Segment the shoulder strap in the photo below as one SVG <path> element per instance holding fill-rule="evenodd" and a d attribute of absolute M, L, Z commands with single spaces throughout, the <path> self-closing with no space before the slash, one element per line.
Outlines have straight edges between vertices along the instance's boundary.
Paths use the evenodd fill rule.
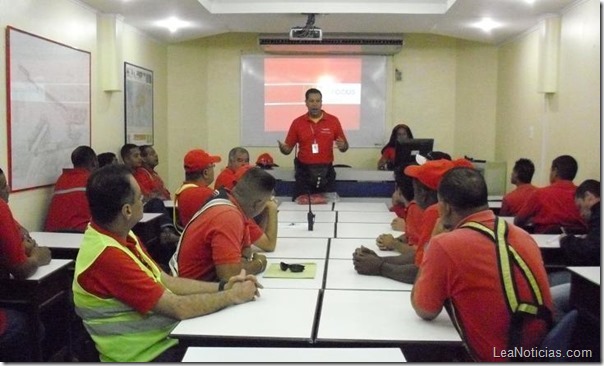
<path fill-rule="evenodd" d="M 525 316 L 534 316 L 546 321 L 550 328 L 552 320 L 551 312 L 543 303 L 543 299 L 541 291 L 533 273 L 523 259 L 512 246 L 507 243 L 507 237 L 508 229 L 507 224 L 504 219 L 497 217 L 495 223 L 495 231 L 477 222 L 467 222 L 460 227 L 471 229 L 480 232 L 492 240 L 497 247 L 496 249 L 500 278 L 507 302 L 507 306 L 512 318 L 510 329 L 509 340 L 510 349 L 516 346 L 520 346 L 522 335 L 522 324 Z M 530 302 L 524 302 L 519 299 L 516 284 L 513 273 L 512 261 L 519 267 L 525 279 L 529 285 L 533 296 L 534 301 Z"/>
<path fill-rule="evenodd" d="M 186 190 L 190 188 L 194 188 L 199 186 L 196 185 L 191 183 L 186 183 L 181 186 L 175 193 L 174 201 L 173 214 L 173 224 L 178 233 L 181 234 L 183 229 L 181 225 L 178 222 L 178 217 L 177 219 L 178 211 L 178 203 L 179 195 Z"/>
<path fill-rule="evenodd" d="M 180 250 L 182 240 L 187 229 L 201 214 L 210 208 L 215 206 L 224 205 L 229 205 L 235 207 L 235 205 L 228 199 L 224 190 L 215 191 L 215 196 L 209 199 L 203 207 L 199 209 L 182 231 L 182 233 L 178 242 L 176 250 L 169 262 L 169 266 L 173 275 L 178 276 L 178 257 Z"/>

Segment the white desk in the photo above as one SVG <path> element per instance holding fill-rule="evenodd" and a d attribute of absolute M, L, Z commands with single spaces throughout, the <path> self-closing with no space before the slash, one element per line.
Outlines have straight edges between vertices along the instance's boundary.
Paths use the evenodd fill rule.
<path fill-rule="evenodd" d="M 308 224 L 306 221 L 299 223 L 278 223 L 278 238 L 333 238 L 335 235 L 335 223 L 314 223 L 313 231 L 308 231 Z"/>
<path fill-rule="evenodd" d="M 309 208 L 308 204 L 302 205 L 295 202 L 289 201 L 281 201 L 278 207 L 279 211 L 301 211 L 308 212 Z M 332 211 L 333 205 L 332 202 L 324 204 L 312 204 L 310 209 L 314 212 L 319 211 Z"/>
<path fill-rule="evenodd" d="M 406 362 L 405 358 L 399 348 L 286 348 L 264 347 L 260 348 L 250 347 L 189 347 L 184 356 L 182 362 L 217 363 L 318 363 L 399 363 Z"/>
<path fill-rule="evenodd" d="M 257 251 L 269 258 L 278 258 L 313 259 L 325 259 L 327 254 L 328 240 L 327 238 L 278 238 L 275 250 L 274 252 L 264 252 L 259 250 Z"/>
<path fill-rule="evenodd" d="M 35 273 L 26 279 L 25 281 L 39 281 L 44 279 L 48 276 L 62 269 L 74 261 L 70 259 L 51 259 L 50 263 L 46 265 L 38 267 Z"/>
<path fill-rule="evenodd" d="M 488 197 L 488 201 L 502 201 L 503 197 L 503 195 L 489 195 Z"/>
<path fill-rule="evenodd" d="M 44 246 L 48 247 L 52 249 L 68 249 L 79 250 L 81 244 L 83 239 L 84 234 L 80 233 L 70 233 L 48 232 L 30 232 L 30 236 L 37 242 L 39 246 Z"/>
<path fill-rule="evenodd" d="M 560 248 L 560 243 L 559 241 L 560 235 L 556 234 L 531 234 L 531 236 L 537 243 L 540 249 L 541 248 Z"/>
<path fill-rule="evenodd" d="M 184 338 L 195 343 L 203 344 L 204 338 L 220 339 L 237 337 L 256 340 L 263 339 L 294 340 L 309 343 L 311 339 L 319 290 L 281 289 L 260 289 L 261 296 L 254 301 L 243 304 L 232 306 L 211 314 L 181 321 L 172 331 L 171 336 L 177 338 Z"/>
<path fill-rule="evenodd" d="M 143 218 L 138 222 L 141 223 L 147 223 L 153 220 L 162 215 L 161 213 L 143 213 Z"/>
<path fill-rule="evenodd" d="M 174 207 L 174 201 L 172 200 L 163 200 L 164 206 L 169 209 L 173 209 Z"/>
<path fill-rule="evenodd" d="M 514 218 L 516 217 L 512 216 L 498 216 L 504 219 L 508 224 L 514 224 Z"/>
<path fill-rule="evenodd" d="M 323 289 L 323 282 L 325 271 L 325 259 L 302 259 L 280 258 L 271 258 L 267 260 L 267 267 L 274 263 L 278 264 L 283 261 L 289 264 L 296 263 L 304 264 L 305 263 L 316 263 L 316 270 L 315 277 L 311 279 L 309 278 L 303 279 L 281 278 L 265 278 L 264 275 L 266 272 L 256 275 L 259 281 L 265 289 Z"/>
<path fill-rule="evenodd" d="M 426 321 L 417 316 L 411 305 L 409 291 L 371 291 L 337 290 L 325 290 L 317 338 L 317 342 L 328 341 L 358 341 L 381 342 L 428 342 L 461 344 L 461 339 L 445 310 L 441 312 L 437 318 L 431 321 Z"/>
<path fill-rule="evenodd" d="M 386 224 L 384 223 L 380 224 L 376 223 L 342 223 L 338 222 L 336 225 L 337 234 L 336 238 L 370 238 L 375 240 L 380 234 L 392 234 L 395 238 L 403 234 L 402 232 L 392 230 L 390 223 Z"/>
<path fill-rule="evenodd" d="M 308 210 L 302 211 L 295 211 L 279 210 L 278 215 L 278 222 L 286 223 L 295 222 L 307 222 L 307 216 Z M 312 210 L 315 216 L 315 223 L 323 222 L 328 223 L 332 223 L 336 222 L 336 212 L 332 211 L 316 211 Z"/>
<path fill-rule="evenodd" d="M 387 203 L 379 202 L 361 202 L 355 201 L 357 202 L 336 202 L 334 205 L 334 211 L 349 211 L 360 212 L 358 211 L 365 212 L 390 212 L 386 204 Z"/>
<path fill-rule="evenodd" d="M 376 244 L 375 238 L 363 238 L 359 239 L 355 238 L 332 238 L 330 242 L 329 259 L 352 259 L 352 255 L 355 249 L 361 246 L 364 246 L 372 250 L 382 257 L 399 255 L 400 253 L 392 250 L 390 251 L 381 251 Z"/>
<path fill-rule="evenodd" d="M 381 212 L 349 211 L 338 211 L 338 223 L 384 223 L 389 224 L 398 216 L 393 212 Z"/>
<path fill-rule="evenodd" d="M 372 170 L 368 170 L 349 168 L 341 168 L 335 167 L 336 175 L 336 181 L 348 181 L 371 182 L 377 182 L 390 181 L 394 182 L 394 175 L 392 171 Z M 295 181 L 294 168 L 274 168 L 266 171 L 275 177 L 275 179 L 292 182 Z"/>
<path fill-rule="evenodd" d="M 586 279 L 591 282 L 600 286 L 601 276 L 601 266 L 587 266 L 583 267 L 579 266 L 572 266 L 566 268 L 572 273 L 574 273 Z"/>
<path fill-rule="evenodd" d="M 391 197 L 339 197 L 338 203 L 339 202 L 353 202 L 360 203 L 364 202 L 377 203 L 382 203 L 386 204 L 387 208 L 391 206 Z M 393 192 L 394 190 L 394 185 L 393 187 Z"/>
<path fill-rule="evenodd" d="M 367 290 L 390 291 L 412 291 L 413 284 L 408 284 L 380 276 L 370 276 L 357 273 L 353 265 L 352 259 L 330 259 L 328 264 L 325 289 L 342 290 Z"/>
<path fill-rule="evenodd" d="M 488 206 L 490 209 L 494 209 L 497 210 L 501 209 L 502 205 L 502 201 L 488 201 Z"/>

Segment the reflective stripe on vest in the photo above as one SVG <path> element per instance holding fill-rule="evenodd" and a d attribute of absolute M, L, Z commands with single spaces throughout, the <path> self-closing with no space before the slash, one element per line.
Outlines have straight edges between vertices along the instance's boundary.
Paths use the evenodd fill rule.
<path fill-rule="evenodd" d="M 190 188 L 200 187 L 198 185 L 190 183 L 186 183 L 181 186 L 175 193 L 173 212 L 173 221 L 174 227 L 179 234 L 183 233 L 183 229 L 181 225 L 179 224 L 177 216 L 178 214 L 178 199 L 180 194 L 186 190 Z"/>
<path fill-rule="evenodd" d="M 53 195 L 59 195 L 72 193 L 77 192 L 86 192 L 86 187 L 74 187 L 76 188 L 71 188 L 67 189 L 57 190 L 53 192 Z"/>

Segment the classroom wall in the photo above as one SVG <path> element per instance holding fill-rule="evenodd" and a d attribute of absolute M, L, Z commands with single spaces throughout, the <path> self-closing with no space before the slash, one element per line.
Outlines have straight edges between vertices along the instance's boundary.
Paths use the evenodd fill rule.
<path fill-rule="evenodd" d="M 496 47 L 435 35 L 405 34 L 405 45 L 400 53 L 388 58 L 390 76 L 388 82 L 389 95 L 384 143 L 388 140 L 392 127 L 401 122 L 409 124 L 416 137 L 435 137 L 435 149 L 449 152 L 454 156 L 467 155 L 485 159 L 494 158 L 494 141 L 496 82 Z M 262 53 L 257 46 L 257 34 L 231 34 L 215 36 L 168 46 L 168 110 L 170 123 L 169 142 L 170 186 L 177 186 L 182 180 L 182 156 L 191 148 L 200 147 L 223 157 L 223 162 L 217 164 L 217 172 L 226 166 L 229 149 L 240 144 L 240 56 L 245 53 Z M 335 162 L 363 169 L 375 169 L 381 148 L 357 148 L 353 146 L 345 153 L 335 152 Z M 269 152 L 281 167 L 293 167 L 293 155 L 285 156 L 280 153 L 276 145 L 268 147 L 249 148 L 252 163 L 261 152 Z M 402 81 L 395 81 L 394 69 L 402 70 Z M 476 144 L 474 138 L 488 143 Z"/>
<path fill-rule="evenodd" d="M 539 38 L 543 28 L 542 24 L 515 40 L 500 46 L 498 53 L 499 63 L 497 89 L 497 130 L 496 160 L 507 162 L 509 173 L 518 157 L 531 158 L 537 169 L 532 183 L 540 186 L 547 185 L 551 160 L 560 155 L 572 155 L 578 161 L 579 170 L 574 183 L 579 184 L 587 178 L 600 179 L 601 154 L 600 90 L 600 5 L 598 0 L 587 0 L 569 8 L 561 18 L 561 30 L 558 81 L 557 93 L 545 94 L 538 92 L 539 48 Z M 515 187 L 508 183 L 507 190 L 511 190 Z"/>
<path fill-rule="evenodd" d="M 0 25 L 3 31 L 9 25 L 19 29 L 72 47 L 91 52 L 91 146 L 96 152 L 111 151 L 117 153 L 124 142 L 124 96 L 122 91 L 106 92 L 102 90 L 100 81 L 104 72 L 99 62 L 98 20 L 96 12 L 75 0 L 0 0 Z M 166 67 L 167 63 L 166 46 L 149 38 L 130 26 L 121 23 L 120 44 L 122 48 L 119 52 L 125 61 L 153 70 L 155 79 L 154 98 L 155 146 L 161 158 L 167 156 L 167 126 Z M 16 219 L 31 231 L 42 230 L 52 189 L 50 186 L 11 194 L 9 203 Z M 5 57 L 6 51 L 5 37 L 1 36 L 0 43 L 2 54 L 0 62 L 0 126 L 7 126 Z M 8 145 L 6 132 L 0 134 L 0 167 L 6 171 L 8 166 Z M 164 161 L 160 161 L 159 174 L 167 174 L 167 166 Z M 123 89 L 123 63 L 120 62 L 119 71 L 120 84 Z"/>

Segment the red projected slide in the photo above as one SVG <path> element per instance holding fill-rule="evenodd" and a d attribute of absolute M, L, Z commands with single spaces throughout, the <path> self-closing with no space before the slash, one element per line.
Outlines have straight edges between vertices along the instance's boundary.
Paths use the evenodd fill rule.
<path fill-rule="evenodd" d="M 287 131 L 293 119 L 307 112 L 304 93 L 310 88 L 317 88 L 322 92 L 323 110 L 338 117 L 344 130 L 358 130 L 360 126 L 361 80 L 362 64 L 361 58 L 266 58 L 264 62 L 265 83 L 264 88 L 264 130 L 268 132 L 281 131 Z"/>

